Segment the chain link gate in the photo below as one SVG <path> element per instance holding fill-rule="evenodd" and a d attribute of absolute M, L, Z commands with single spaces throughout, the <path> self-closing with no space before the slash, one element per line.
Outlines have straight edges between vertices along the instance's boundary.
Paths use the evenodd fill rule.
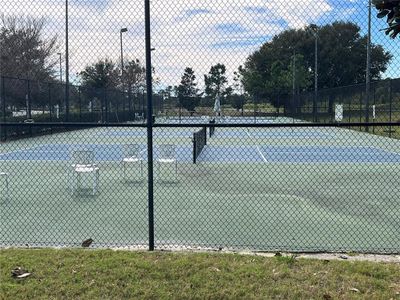
<path fill-rule="evenodd" d="M 370 28 L 367 2 L 321 1 L 286 2 L 276 1 L 162 1 L 133 3 L 129 1 L 54 1 L 6 0 L 0 26 L 1 57 L 0 192 L 0 246 L 79 246 L 84 239 L 93 238 L 93 246 L 144 249 L 215 249 L 268 251 L 347 252 L 399 253 L 398 175 L 400 167 L 398 65 L 396 44 L 379 31 L 387 25 L 373 11 Z"/>

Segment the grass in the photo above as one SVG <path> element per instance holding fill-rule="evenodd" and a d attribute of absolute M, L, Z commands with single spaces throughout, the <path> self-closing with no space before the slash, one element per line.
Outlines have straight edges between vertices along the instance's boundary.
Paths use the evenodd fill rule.
<path fill-rule="evenodd" d="M 399 264 L 298 259 L 293 256 L 268 258 L 256 256 L 244 256 L 236 254 L 202 253 L 128 252 L 122 251 L 69 249 L 65 250 L 41 249 L 0 249 L 0 299 L 149 299 L 269 299 L 273 298 L 286 299 L 366 299 L 399 299 L 400 287 L 400 268 Z M 10 270 L 20 265 L 32 272 L 32 276 L 22 280 L 11 278 Z"/>

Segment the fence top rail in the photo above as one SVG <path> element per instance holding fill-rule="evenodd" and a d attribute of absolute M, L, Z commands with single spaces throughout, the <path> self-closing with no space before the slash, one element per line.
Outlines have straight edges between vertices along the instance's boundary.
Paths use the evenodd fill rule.
<path fill-rule="evenodd" d="M 219 123 L 215 124 L 209 123 L 163 124 L 150 124 L 151 127 L 158 128 L 182 128 L 205 127 L 235 128 L 248 127 L 260 128 L 283 127 L 358 127 L 362 126 L 373 127 L 373 126 L 380 127 L 387 126 L 400 127 L 400 122 L 350 122 L 344 122 L 340 123 L 255 123 L 239 124 L 241 123 L 233 124 L 225 124 Z M 14 126 L 23 127 L 74 127 L 136 127 L 145 128 L 150 125 L 146 123 L 139 124 L 111 123 L 81 123 L 77 122 L 61 123 L 41 122 L 31 123 L 8 123 L 0 122 L 0 127 L 10 127 Z"/>

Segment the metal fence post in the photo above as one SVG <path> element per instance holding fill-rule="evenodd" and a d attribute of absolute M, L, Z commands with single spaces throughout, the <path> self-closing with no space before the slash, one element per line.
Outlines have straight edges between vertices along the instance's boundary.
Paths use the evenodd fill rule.
<path fill-rule="evenodd" d="M 389 122 L 392 123 L 392 80 L 390 80 L 389 85 Z M 389 129 L 389 136 L 391 139 L 392 135 L 392 127 L 390 124 Z"/>
<path fill-rule="evenodd" d="M 68 122 L 69 120 L 70 105 L 69 100 L 69 95 L 70 97 L 69 90 L 69 9 L 69 0 L 65 0 L 65 121 Z"/>
<path fill-rule="evenodd" d="M 31 94 L 30 81 L 31 80 L 27 79 L 27 88 L 26 101 L 27 111 L 26 115 L 27 119 L 31 119 Z"/>
<path fill-rule="evenodd" d="M 51 93 L 51 83 L 48 83 L 48 98 L 49 104 L 48 102 L 49 112 L 49 118 L 51 122 L 52 120 L 52 108 Z"/>
<path fill-rule="evenodd" d="M 154 183 L 153 178 L 153 136 L 152 103 L 152 74 L 151 51 L 151 44 L 150 11 L 150 0 L 145 0 L 145 28 L 146 50 L 146 77 L 147 99 L 147 129 L 148 151 L 148 201 L 149 235 L 149 250 L 152 251 L 154 250 L 154 194 L 153 187 Z"/>
<path fill-rule="evenodd" d="M 109 105 L 107 95 L 107 88 L 104 88 L 104 97 L 105 113 L 105 122 L 109 123 Z"/>
<path fill-rule="evenodd" d="M 6 123 L 6 107 L 5 88 L 5 79 L 2 75 L 1 80 L 1 97 L 3 116 L 3 122 Z M 7 139 L 7 127 L 3 126 L 0 126 L 0 139 L 4 141 Z"/>
<path fill-rule="evenodd" d="M 362 91 L 360 91 L 359 104 L 359 122 L 362 123 L 362 102 L 363 98 L 362 95 Z M 362 128 L 361 127 L 360 125 L 360 132 Z"/>
<path fill-rule="evenodd" d="M 368 23 L 367 44 L 367 56 L 366 77 L 366 82 L 365 113 L 365 122 L 369 124 L 369 113 L 370 91 L 370 86 L 371 76 L 370 72 L 371 66 L 371 17 L 372 1 L 370 0 L 368 2 Z M 368 132 L 369 130 L 368 126 L 365 126 L 365 131 Z"/>
<path fill-rule="evenodd" d="M 78 89 L 78 93 L 79 109 L 79 119 L 81 123 L 82 121 L 82 106 L 81 91 L 81 86 L 79 86 Z"/>
<path fill-rule="evenodd" d="M 148 110 L 146 112 L 145 105 L 145 95 L 143 91 L 142 98 L 142 109 L 143 119 L 144 117 L 146 114 L 146 113 Z"/>
<path fill-rule="evenodd" d="M 375 107 L 376 103 L 376 84 L 377 83 L 373 84 L 373 104 L 376 110 L 376 105 Z M 375 133 L 375 126 L 372 127 L 373 133 L 374 135 Z M 371 122 L 375 123 L 375 116 L 373 116 L 373 121 Z"/>

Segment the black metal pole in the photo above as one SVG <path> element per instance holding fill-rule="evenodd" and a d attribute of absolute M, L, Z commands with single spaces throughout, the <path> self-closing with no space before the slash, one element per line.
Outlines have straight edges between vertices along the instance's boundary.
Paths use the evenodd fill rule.
<path fill-rule="evenodd" d="M 148 207 L 149 229 L 149 252 L 154 250 L 154 198 L 153 186 L 154 182 L 153 177 L 153 134 L 152 101 L 152 73 L 151 50 L 151 35 L 150 8 L 150 0 L 145 0 L 145 18 L 146 60 L 146 76 L 147 98 L 147 128 L 148 150 Z"/>
<path fill-rule="evenodd" d="M 127 28 L 121 28 L 120 31 L 120 50 L 121 68 L 121 80 L 123 96 L 123 111 L 125 111 L 125 73 L 124 66 L 123 47 L 123 33 L 126 32 L 127 32 Z"/>
<path fill-rule="evenodd" d="M 120 51 L 121 55 L 120 53 L 121 65 L 121 74 L 122 84 L 124 80 L 124 68 L 123 51 L 123 44 L 122 37 L 123 31 L 121 28 L 120 33 Z"/>
<path fill-rule="evenodd" d="M 196 164 L 197 153 L 196 149 L 197 149 L 196 143 L 197 145 L 196 141 L 195 134 L 193 134 L 193 140 L 192 138 L 193 144 L 193 150 L 194 148 L 193 155 L 193 164 Z"/>
<path fill-rule="evenodd" d="M 317 29 L 316 27 L 315 36 L 315 73 L 315 77 L 314 81 L 315 81 L 314 93 L 313 112 L 313 116 L 314 122 L 317 122 L 317 112 L 318 94 L 318 34 Z"/>
<path fill-rule="evenodd" d="M 51 83 L 49 83 L 48 86 L 48 98 L 49 114 L 49 118 L 52 123 L 52 106 L 51 91 Z"/>
<path fill-rule="evenodd" d="M 6 123 L 6 106 L 5 87 L 5 79 L 2 75 L 1 80 L 1 97 L 0 95 L 2 102 L 3 118 L 3 122 Z M 0 140 L 1 140 L 5 141 L 7 138 L 7 131 L 6 127 L 4 127 L 0 126 Z"/>
<path fill-rule="evenodd" d="M 359 121 L 361 124 L 362 120 L 362 102 L 363 102 L 362 98 L 362 94 L 360 91 L 359 104 Z M 361 132 L 362 127 L 361 129 L 361 125 L 359 129 L 360 129 Z"/>
<path fill-rule="evenodd" d="M 369 112 L 370 92 L 370 81 L 371 77 L 370 73 L 371 65 L 371 4 L 372 6 L 371 0 L 369 0 L 368 6 L 368 24 L 367 45 L 367 56 L 366 77 L 366 87 L 365 108 L 365 122 L 369 124 Z M 366 126 L 364 131 L 368 132 L 369 130 L 370 129 Z"/>
<path fill-rule="evenodd" d="M 392 120 L 392 80 L 390 80 L 389 93 L 389 121 L 391 124 Z M 389 129 L 389 136 L 391 139 L 392 135 L 392 127 L 390 124 Z"/>
<path fill-rule="evenodd" d="M 253 115 L 254 123 L 256 123 L 256 108 L 257 110 L 256 105 L 257 98 L 256 100 L 257 96 L 255 95 L 254 94 L 253 101 L 254 101 L 253 106 Z"/>
<path fill-rule="evenodd" d="M 145 122 L 145 115 L 147 112 L 145 109 L 145 95 L 143 90 L 142 97 L 142 110 L 143 118 L 143 122 Z"/>
<path fill-rule="evenodd" d="M 6 121 L 6 107 L 5 90 L 5 79 L 2 75 L 1 80 L 1 97 L 0 95 L 2 102 L 3 119 L 4 124 Z"/>
<path fill-rule="evenodd" d="M 62 83 L 62 53 L 58 53 L 59 57 L 59 69 L 60 83 Z"/>
<path fill-rule="evenodd" d="M 32 117 L 31 110 L 31 94 L 30 81 L 28 78 L 27 83 L 27 93 L 26 97 L 27 113 L 26 118 L 29 119 L 33 118 Z"/>
<path fill-rule="evenodd" d="M 292 86 L 292 99 L 291 112 L 294 118 L 295 106 L 296 88 L 296 52 L 294 48 L 293 53 L 293 63 Z"/>
<path fill-rule="evenodd" d="M 376 113 L 376 84 L 374 84 L 373 87 L 373 98 L 374 112 L 373 119 L 372 123 L 375 123 Z M 375 126 L 373 126 L 373 135 L 375 132 Z"/>
<path fill-rule="evenodd" d="M 69 118 L 69 27 L 68 4 L 68 0 L 66 0 L 65 5 L 66 16 L 65 25 L 66 34 L 65 37 L 65 44 L 66 42 L 65 49 L 65 110 L 66 108 L 65 115 L 65 121 L 68 122 Z"/>
<path fill-rule="evenodd" d="M 79 105 L 79 119 L 81 123 L 82 121 L 82 105 L 81 92 L 81 88 L 79 85 L 78 89 L 78 93 Z"/>

